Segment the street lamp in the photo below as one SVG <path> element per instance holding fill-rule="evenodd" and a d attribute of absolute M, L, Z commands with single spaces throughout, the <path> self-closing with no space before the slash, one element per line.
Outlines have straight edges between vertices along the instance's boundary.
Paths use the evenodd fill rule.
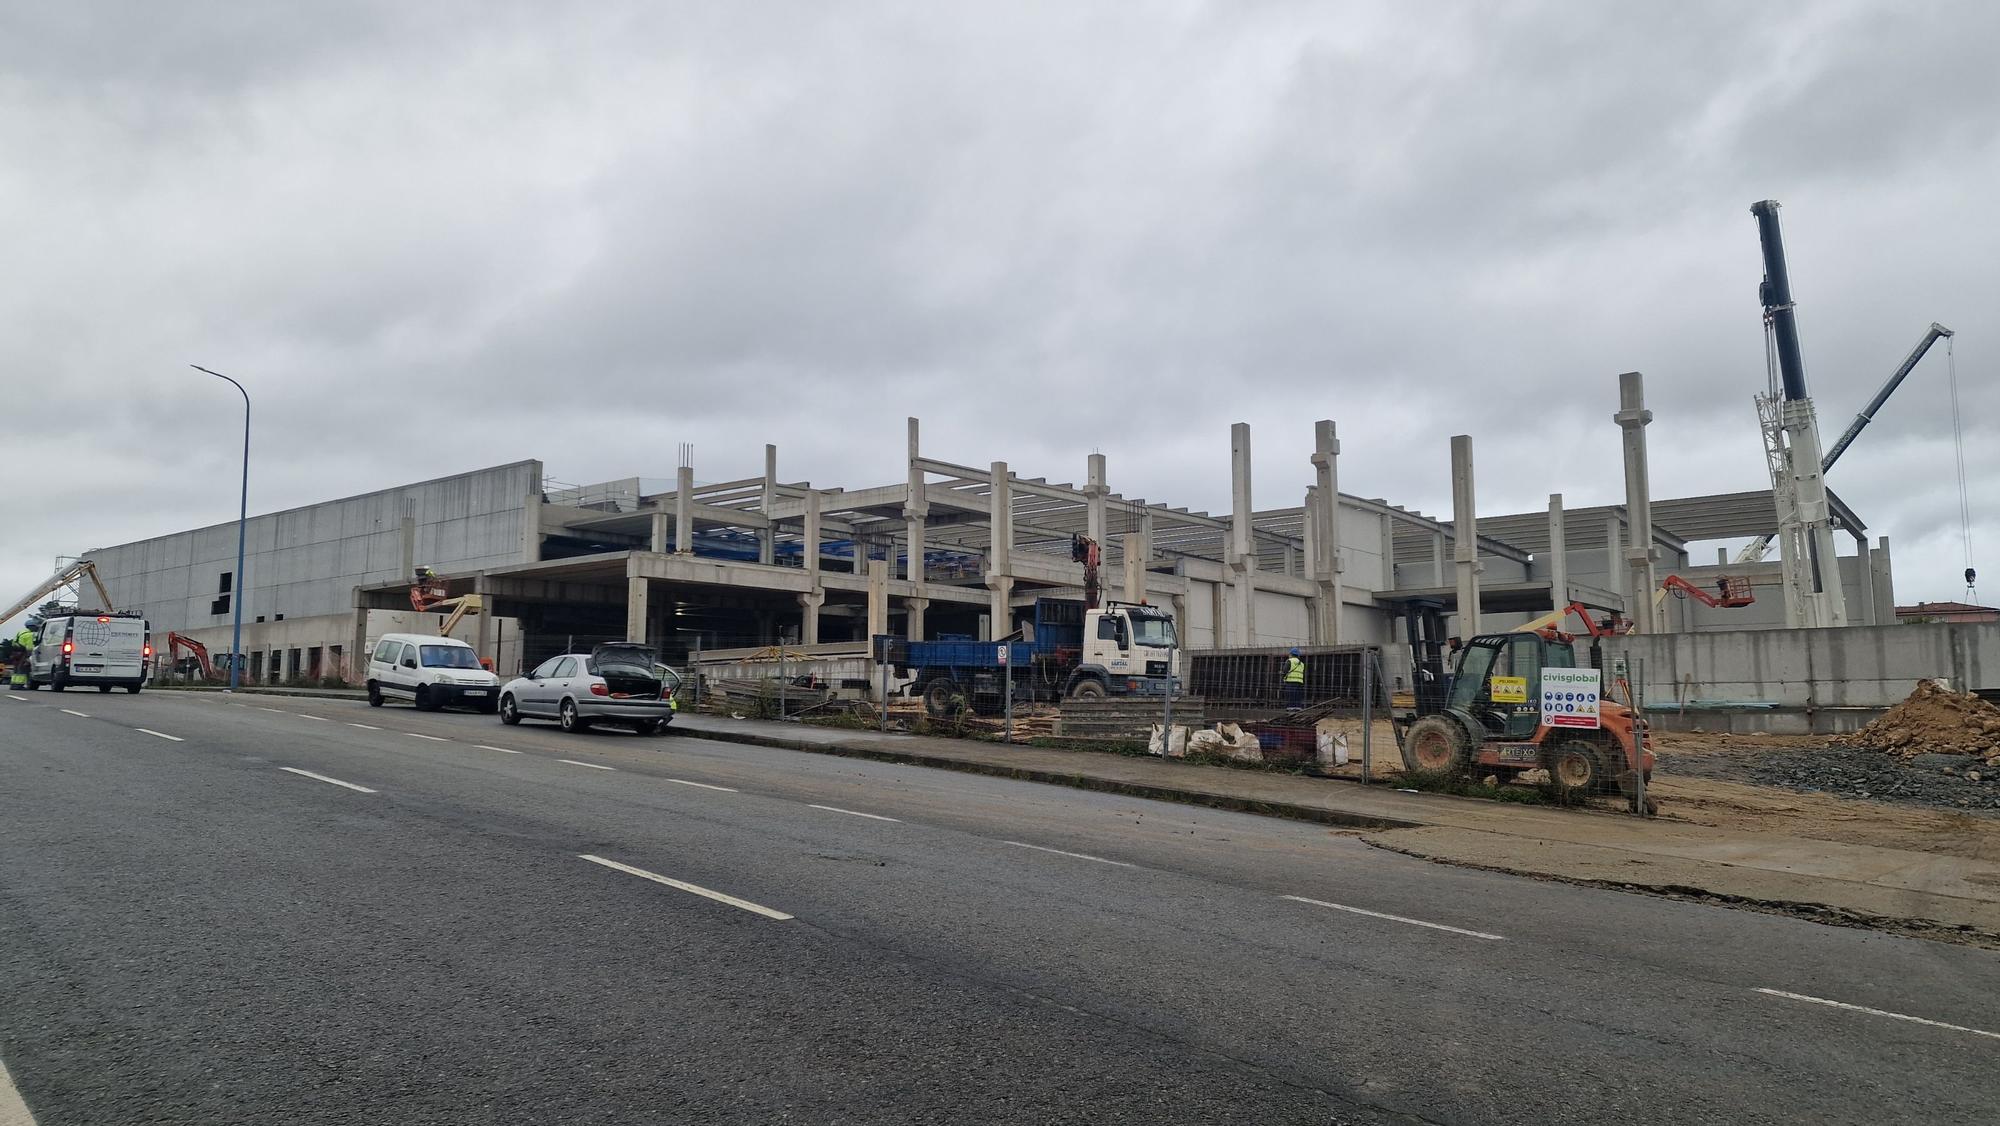
<path fill-rule="evenodd" d="M 233 632 L 230 659 L 229 691 L 238 689 L 242 662 L 241 633 L 243 603 L 247 590 L 244 573 L 245 536 L 247 516 L 247 483 L 250 427 L 250 398 L 242 385 L 232 378 L 196 364 L 190 364 L 194 369 L 227 381 L 242 394 L 245 406 L 242 475 L 238 526 L 239 536 L 237 559 L 232 595 L 233 611 Z"/>

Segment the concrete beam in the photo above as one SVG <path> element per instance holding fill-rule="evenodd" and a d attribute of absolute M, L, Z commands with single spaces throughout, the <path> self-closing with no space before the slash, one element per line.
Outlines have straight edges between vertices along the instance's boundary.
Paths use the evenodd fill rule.
<path fill-rule="evenodd" d="M 1457 609 L 1460 637 L 1469 638 L 1481 632 L 1480 590 L 1475 487 L 1472 439 L 1468 434 L 1451 437 L 1452 486 L 1454 509 L 1453 538 L 1457 580 Z"/>

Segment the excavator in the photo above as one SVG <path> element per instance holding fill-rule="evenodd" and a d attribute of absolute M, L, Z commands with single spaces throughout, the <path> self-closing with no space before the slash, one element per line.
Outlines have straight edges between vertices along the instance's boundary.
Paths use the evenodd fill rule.
<path fill-rule="evenodd" d="M 1544 725 L 1540 694 L 1544 669 L 1577 669 L 1575 637 L 1556 628 L 1571 613 L 1580 617 L 1591 643 L 1592 666 L 1601 667 L 1600 639 L 1626 633 L 1624 620 L 1615 615 L 1600 619 L 1585 605 L 1575 602 L 1512 632 L 1475 636 L 1457 650 L 1450 687 L 1440 710 L 1428 715 L 1400 717 L 1403 765 L 1411 772 L 1456 778 L 1477 771 L 1509 779 L 1530 769 L 1544 769 L 1558 790 L 1580 795 L 1623 792 L 1628 798 L 1636 794 L 1639 770 L 1650 780 L 1654 759 L 1651 750 L 1638 746 L 1632 709 L 1605 696 L 1597 706 L 1597 727 Z M 1647 813 L 1655 812 L 1658 806 L 1648 797 Z"/>
<path fill-rule="evenodd" d="M 168 651 L 173 664 L 178 668 L 182 659 L 177 655 L 184 651 L 198 666 L 205 680 L 213 682 L 227 679 L 226 670 L 219 675 L 207 647 L 195 639 L 176 632 L 170 632 L 168 636 Z"/>

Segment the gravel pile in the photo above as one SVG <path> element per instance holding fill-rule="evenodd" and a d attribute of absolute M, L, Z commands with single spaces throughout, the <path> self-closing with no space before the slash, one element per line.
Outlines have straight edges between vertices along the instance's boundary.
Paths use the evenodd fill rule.
<path fill-rule="evenodd" d="M 1829 747 L 1821 749 L 1768 749 L 1731 754 L 1659 752 L 1658 772 L 1741 782 L 1841 797 L 1902 803 L 1970 812 L 2000 811 L 2000 770 L 1986 767 L 1981 759 L 1968 755 L 1921 754 L 1906 760 L 1870 749 Z"/>

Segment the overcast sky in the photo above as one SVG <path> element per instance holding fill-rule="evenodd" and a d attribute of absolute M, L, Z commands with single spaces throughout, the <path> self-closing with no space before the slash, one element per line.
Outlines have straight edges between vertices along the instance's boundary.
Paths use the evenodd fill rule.
<path fill-rule="evenodd" d="M 1448 435 L 1474 435 L 1482 512 L 1622 501 L 1615 373 L 1647 373 L 1655 497 L 1768 486 L 1751 397 L 1765 385 L 1753 200 L 1782 200 L 1804 351 L 1829 444 L 1934 319 L 1954 328 L 1974 540 L 2000 598 L 1995 310 L 2000 307 L 2000 4 L 1097 3 L 8 4 L 0 26 L 0 339 L 9 480 L 0 493 L 0 605 L 46 574 L 55 556 L 235 518 L 241 405 L 194 362 L 240 377 L 256 397 L 250 506 L 271 510 L 534 456 L 563 481 L 672 476 L 678 442 L 692 442 L 700 479 L 754 476 L 773 441 L 784 477 L 855 488 L 901 479 L 905 415 L 920 415 L 931 455 L 1078 482 L 1094 449 L 1124 494 L 1220 512 L 1229 506 L 1229 423 L 1253 424 L 1258 507 L 1300 503 L 1315 417 L 1339 422 L 1342 490 L 1448 515 Z M 1939 348 L 1828 478 L 1877 533 L 1892 536 L 1899 602 L 1960 596 L 1962 559 L 1946 357 Z"/>

